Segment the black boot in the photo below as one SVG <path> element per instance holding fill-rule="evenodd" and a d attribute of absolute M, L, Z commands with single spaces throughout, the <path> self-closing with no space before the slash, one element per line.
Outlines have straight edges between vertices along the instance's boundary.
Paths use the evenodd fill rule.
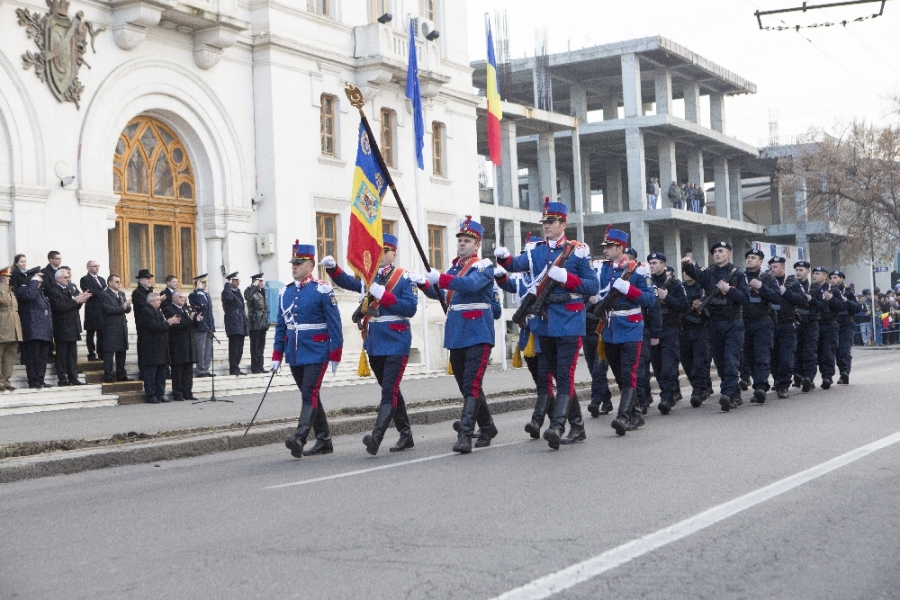
<path fill-rule="evenodd" d="M 840 384 L 845 385 L 849 384 L 849 374 L 847 373 L 841 373 L 839 379 L 837 383 Z"/>
<path fill-rule="evenodd" d="M 795 387 L 800 388 L 802 384 L 802 379 L 801 375 L 797 374 L 794 374 L 793 377 L 792 387 Z"/>
<path fill-rule="evenodd" d="M 534 439 L 540 439 L 540 431 L 543 426 L 544 419 L 548 412 L 550 398 L 547 394 L 542 394 L 537 397 L 531 421 L 525 427 L 525 431 Z"/>
<path fill-rule="evenodd" d="M 690 399 L 690 403 L 693 408 L 698 408 L 702 405 L 703 401 L 702 396 L 702 390 L 694 388 L 692 392 Z"/>
<path fill-rule="evenodd" d="M 602 415 L 607 415 L 613 411 L 613 406 L 609 397 L 607 397 L 602 401 L 601 408 L 599 414 Z"/>
<path fill-rule="evenodd" d="M 400 434 L 400 438 L 394 446 L 390 448 L 390 452 L 398 452 L 414 448 L 414 442 L 408 415 L 406 409 L 405 403 L 401 396 L 398 400 L 398 404 L 394 414 L 394 423 Z"/>
<path fill-rule="evenodd" d="M 303 456 L 308 456 L 332 453 L 333 449 L 332 441 L 325 413 L 323 406 L 320 403 L 315 414 L 314 423 L 313 427 L 316 434 L 316 441 L 313 447 L 303 452 Z"/>
<path fill-rule="evenodd" d="M 813 387 L 812 381 L 804 376 L 801 381 L 801 391 L 805 393 L 809 392 Z"/>
<path fill-rule="evenodd" d="M 570 401 L 568 417 L 570 429 L 568 435 L 559 441 L 563 445 L 567 445 L 586 440 L 585 428 L 579 401 L 576 394 Z"/>
<path fill-rule="evenodd" d="M 548 442 L 549 447 L 554 450 L 559 449 L 560 444 L 560 440 L 565 430 L 565 423 L 569 413 L 569 408 L 571 399 L 568 395 L 559 394 L 556 399 L 556 405 L 550 425 L 543 435 L 544 440 Z"/>
<path fill-rule="evenodd" d="M 591 414 L 592 418 L 598 418 L 601 414 L 600 412 L 601 402 L 595 402 L 592 400 L 587 407 L 587 411 Z"/>
<path fill-rule="evenodd" d="M 482 391 L 479 397 L 478 402 L 477 422 L 479 426 L 479 430 L 476 442 L 474 444 L 474 448 L 482 448 L 490 445 L 492 439 L 497 436 L 498 430 L 494 424 L 485 396 Z"/>
<path fill-rule="evenodd" d="M 674 401 L 666 400 L 661 400 L 658 405 L 658 409 L 662 415 L 668 415 L 671 411 L 674 406 Z"/>
<path fill-rule="evenodd" d="M 303 455 L 303 448 L 306 443 L 313 421 L 313 410 L 311 405 L 303 405 L 299 420 L 298 428 L 294 434 L 285 440 L 285 446 L 291 450 L 291 455 L 296 458 L 301 458 Z"/>
<path fill-rule="evenodd" d="M 617 417 L 612 421 L 611 426 L 619 436 L 625 435 L 631 416 L 634 403 L 635 392 L 633 388 L 625 388 L 621 390 L 619 407 Z"/>
<path fill-rule="evenodd" d="M 388 404 L 380 404 L 378 413 L 372 433 L 365 435 L 363 439 L 364 444 L 368 453 L 372 455 L 377 455 L 378 450 L 382 441 L 386 430 L 391 422 L 394 415 L 394 410 L 392 406 Z"/>
<path fill-rule="evenodd" d="M 719 401 L 722 412 L 729 412 L 733 406 L 733 402 L 731 398 L 724 394 L 721 394 Z"/>
<path fill-rule="evenodd" d="M 828 378 L 823 378 L 821 385 L 822 389 L 825 390 L 829 390 L 832 385 L 832 379 Z"/>
<path fill-rule="evenodd" d="M 788 398 L 788 390 L 786 389 L 776 389 L 776 394 L 779 399 L 783 399 Z"/>
<path fill-rule="evenodd" d="M 761 404 L 765 403 L 766 395 L 766 390 L 760 388 L 756 388 L 753 393 L 753 399 L 750 401 Z"/>
<path fill-rule="evenodd" d="M 643 417 L 646 412 L 639 409 L 637 405 L 633 404 L 631 411 L 631 417 L 628 422 L 626 426 L 626 431 L 632 431 L 637 429 L 645 424 Z"/>
<path fill-rule="evenodd" d="M 457 443 L 453 447 L 453 451 L 463 454 L 471 453 L 472 448 L 472 438 L 478 410 L 479 399 L 473 396 L 467 396 L 464 403 Z"/>
<path fill-rule="evenodd" d="M 748 390 L 750 386 L 750 382 L 748 380 L 740 379 L 739 382 L 739 386 L 742 391 L 744 391 Z"/>

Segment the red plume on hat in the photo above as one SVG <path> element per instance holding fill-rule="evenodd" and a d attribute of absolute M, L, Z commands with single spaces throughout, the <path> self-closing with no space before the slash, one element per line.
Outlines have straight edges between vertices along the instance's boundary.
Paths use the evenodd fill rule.
<path fill-rule="evenodd" d="M 547 211 L 549 206 L 550 198 L 549 196 L 545 196 L 544 201 L 543 208 L 543 212 L 545 215 Z"/>
<path fill-rule="evenodd" d="M 466 215 L 466 217 L 461 229 L 465 230 L 468 229 L 471 221 L 472 217 L 471 215 Z"/>

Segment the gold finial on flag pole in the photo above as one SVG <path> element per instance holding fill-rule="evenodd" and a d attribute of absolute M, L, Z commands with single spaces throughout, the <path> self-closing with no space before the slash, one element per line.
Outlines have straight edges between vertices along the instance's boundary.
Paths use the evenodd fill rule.
<path fill-rule="evenodd" d="M 345 91 L 346 95 L 352 106 L 358 109 L 361 114 L 363 114 L 363 109 L 365 105 L 365 100 L 360 89 L 349 82 L 346 84 Z"/>

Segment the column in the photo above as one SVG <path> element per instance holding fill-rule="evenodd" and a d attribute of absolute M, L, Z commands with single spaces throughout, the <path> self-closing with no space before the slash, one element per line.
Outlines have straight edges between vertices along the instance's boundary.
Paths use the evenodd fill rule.
<path fill-rule="evenodd" d="M 806 231 L 807 213 L 807 190 L 805 178 L 801 178 L 795 184 L 794 199 L 795 197 L 796 222 L 797 230 L 795 244 L 804 249 L 808 258 L 810 252 L 808 236 Z"/>
<path fill-rule="evenodd" d="M 570 96 L 570 114 L 575 117 L 581 122 L 587 122 L 587 96 L 585 86 L 578 84 L 570 86 L 569 90 Z"/>
<path fill-rule="evenodd" d="M 618 159 L 610 159 L 605 163 L 606 179 L 606 183 L 603 191 L 604 197 L 604 213 L 623 212 L 622 193 L 622 178 L 621 161 Z"/>
<path fill-rule="evenodd" d="M 700 228 L 691 231 L 692 249 L 693 261 L 699 266 L 704 267 L 708 266 L 709 246 L 707 231 L 706 229 Z"/>
<path fill-rule="evenodd" d="M 584 242 L 584 233 L 585 209 L 586 203 L 583 184 L 583 175 L 581 161 L 580 134 L 578 124 L 572 132 L 572 155 L 573 159 L 571 184 L 572 182 L 572 193 L 575 201 L 569 204 L 570 208 L 577 214 L 577 227 L 576 231 L 577 239 Z M 588 203 L 589 201 L 589 187 L 588 189 Z"/>
<path fill-rule="evenodd" d="M 725 110 L 724 103 L 725 95 L 722 93 L 714 93 L 710 95 L 710 125 L 713 130 L 721 133 L 725 133 Z"/>
<path fill-rule="evenodd" d="M 642 107 L 641 93 L 640 64 L 638 56 L 633 53 L 621 55 L 622 85 L 623 92 L 624 118 L 630 118 L 640 116 Z"/>
<path fill-rule="evenodd" d="M 667 265 L 672 266 L 675 270 L 675 276 L 681 278 L 681 265 L 680 260 L 683 255 L 682 253 L 681 236 L 679 228 L 676 226 L 664 227 L 663 235 L 664 237 L 664 247 L 663 251 L 667 257 Z"/>
<path fill-rule="evenodd" d="M 570 208 L 570 213 L 574 212 L 574 201 L 572 179 L 569 173 L 563 172 L 558 173 L 558 179 L 559 201 L 567 204 Z"/>
<path fill-rule="evenodd" d="M 634 211 L 647 210 L 645 157 L 643 132 L 637 127 L 627 127 L 626 132 L 626 149 L 628 184 L 628 209 Z"/>
<path fill-rule="evenodd" d="M 674 141 L 669 138 L 660 138 L 658 144 L 658 155 L 660 176 L 659 183 L 661 189 L 659 206 L 665 208 L 672 206 L 668 199 L 668 189 L 672 181 L 677 182 L 676 157 L 675 145 Z"/>
<path fill-rule="evenodd" d="M 517 128 L 515 120 L 511 119 L 500 120 L 501 149 L 503 158 L 501 165 L 497 168 L 498 182 L 499 204 L 503 206 L 519 207 L 518 181 L 517 134 Z"/>
<path fill-rule="evenodd" d="M 744 221 L 743 203 L 741 173 L 740 165 L 733 162 L 728 169 L 731 219 L 740 221 Z"/>
<path fill-rule="evenodd" d="M 641 114 L 642 115 L 646 115 L 650 114 L 654 112 L 654 104 L 651 102 L 647 103 L 642 103 Z"/>
<path fill-rule="evenodd" d="M 688 149 L 688 181 L 702 185 L 705 181 L 703 157 L 703 153 L 701 149 L 692 147 Z"/>
<path fill-rule="evenodd" d="M 629 222 L 630 228 L 630 245 L 637 251 L 638 261 L 643 261 L 651 251 L 649 247 L 650 236 L 649 231 L 649 225 L 642 218 L 638 218 Z"/>
<path fill-rule="evenodd" d="M 715 157 L 714 162 L 715 200 L 716 208 L 716 215 L 725 218 L 733 218 L 731 214 L 729 187 L 728 160 L 723 157 Z"/>
<path fill-rule="evenodd" d="M 522 207 L 528 210 L 540 210 L 543 205 L 543 198 L 541 194 L 541 185 L 540 176 L 537 168 L 533 165 L 529 165 L 528 176 L 528 206 Z"/>
<path fill-rule="evenodd" d="M 770 176 L 770 196 L 772 220 L 772 224 L 779 224 L 783 223 L 784 208 L 781 182 L 777 176 Z"/>
<path fill-rule="evenodd" d="M 700 92 L 698 82 L 692 81 L 684 81 L 684 94 L 685 120 L 699 124 L 700 122 Z"/>
<path fill-rule="evenodd" d="M 551 201 L 555 201 L 557 197 L 557 193 L 555 147 L 554 132 L 543 132 L 539 134 L 538 147 L 538 168 L 540 180 L 540 190 L 541 206 L 545 197 L 549 197 Z"/>
<path fill-rule="evenodd" d="M 208 271 L 207 284 L 207 291 L 214 300 L 213 304 L 215 313 L 215 321 L 224 323 L 220 299 L 222 291 L 224 287 L 224 277 L 222 273 L 223 257 L 222 247 L 225 239 L 221 237 L 205 237 L 206 245 L 206 255 L 207 259 L 205 268 L 201 267 L 201 271 Z M 276 254 L 279 256 L 284 256 L 284 250 Z M 286 252 L 291 252 L 289 247 Z"/>
<path fill-rule="evenodd" d="M 582 209 L 584 213 L 594 212 L 594 208 L 592 205 L 592 192 L 593 188 L 591 178 L 591 160 L 590 153 L 585 150 L 581 150 L 581 178 L 583 205 Z"/>
<path fill-rule="evenodd" d="M 672 107 L 672 87 L 671 74 L 668 69 L 662 68 L 655 71 L 655 89 L 656 115 L 668 115 Z"/>
<path fill-rule="evenodd" d="M 618 119 L 618 99 L 616 95 L 610 93 L 602 99 L 602 105 L 603 121 Z"/>
<path fill-rule="evenodd" d="M 513 255 L 516 255 L 519 249 L 523 248 L 524 244 L 521 238 L 521 229 L 517 221 L 501 220 L 502 238 L 502 245 L 508 248 Z"/>

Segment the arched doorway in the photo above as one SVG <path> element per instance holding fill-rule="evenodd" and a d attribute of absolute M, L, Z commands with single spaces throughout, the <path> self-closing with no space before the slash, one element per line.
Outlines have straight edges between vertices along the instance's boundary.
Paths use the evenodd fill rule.
<path fill-rule="evenodd" d="M 182 286 L 189 287 L 195 272 L 195 228 L 197 209 L 193 169 L 185 147 L 170 128 L 152 117 L 142 116 L 131 120 L 120 136 L 115 149 L 113 164 L 115 192 L 122 197 L 116 208 L 116 227 L 109 232 L 110 271 L 120 274 L 125 285 L 134 286 L 139 269 L 149 269 L 154 275 L 154 285 L 164 285 L 166 275 L 177 275 Z"/>

